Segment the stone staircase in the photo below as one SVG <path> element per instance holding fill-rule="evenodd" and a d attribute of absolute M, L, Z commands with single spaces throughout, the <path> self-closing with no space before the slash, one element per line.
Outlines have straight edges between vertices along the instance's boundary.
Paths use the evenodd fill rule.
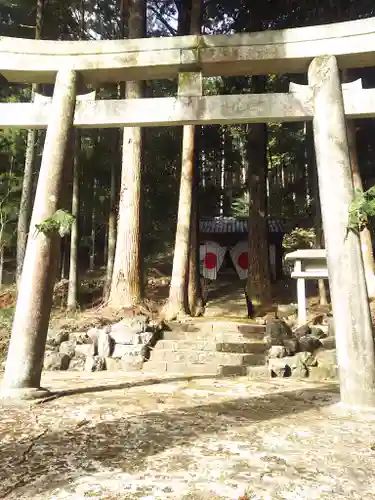
<path fill-rule="evenodd" d="M 186 323 L 170 325 L 171 330 L 164 333 L 162 339 L 158 341 L 152 350 L 148 361 L 143 364 L 143 372 L 169 373 L 189 375 L 232 376 L 250 375 L 255 377 L 267 374 L 267 370 L 265 365 L 267 347 L 264 340 L 265 327 L 255 324 L 251 324 L 234 321 L 224 322 L 211 319 Z"/>

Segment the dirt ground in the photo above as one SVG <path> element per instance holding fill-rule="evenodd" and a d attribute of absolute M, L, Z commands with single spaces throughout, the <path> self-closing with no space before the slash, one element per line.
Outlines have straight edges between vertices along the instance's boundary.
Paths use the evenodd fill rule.
<path fill-rule="evenodd" d="M 90 374 L 65 372 L 44 374 L 44 387 L 64 391 L 57 398 L 35 405 L 13 406 L 2 404 L 0 426 L 0 498 L 44 500 L 113 499 L 173 500 L 252 499 L 314 500 L 375 499 L 375 450 L 374 419 L 345 416 L 339 417 L 331 408 L 339 399 L 337 387 L 334 383 L 318 384 L 287 379 L 253 380 L 242 378 L 229 379 L 161 377 L 100 372 Z"/>

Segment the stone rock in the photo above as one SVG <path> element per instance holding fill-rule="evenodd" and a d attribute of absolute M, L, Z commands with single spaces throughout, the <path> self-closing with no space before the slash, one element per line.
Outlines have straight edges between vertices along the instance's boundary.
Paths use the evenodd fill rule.
<path fill-rule="evenodd" d="M 317 362 L 315 356 L 309 352 L 300 352 L 295 355 L 296 360 L 296 365 L 294 366 L 297 366 L 298 362 L 302 362 L 306 367 L 317 366 Z"/>
<path fill-rule="evenodd" d="M 311 334 L 311 330 L 309 326 L 308 325 L 304 325 L 299 327 L 294 331 L 295 336 L 298 338 L 299 338 L 310 335 Z"/>
<path fill-rule="evenodd" d="M 87 344 L 92 343 L 92 341 L 90 337 L 88 336 L 86 332 L 78 331 L 71 333 L 70 338 L 71 338 L 75 339 L 76 343 L 81 345 L 83 344 Z"/>
<path fill-rule="evenodd" d="M 122 371 L 128 372 L 131 371 L 138 371 L 142 369 L 143 365 L 143 361 L 138 359 L 130 362 L 130 361 L 127 357 L 123 358 L 113 358 L 109 357 L 105 359 L 106 367 L 107 371 L 113 371 L 111 372 Z"/>
<path fill-rule="evenodd" d="M 333 380 L 337 379 L 338 375 L 338 370 L 337 366 L 318 365 L 318 366 L 310 368 L 309 371 L 309 379 L 316 381 L 329 380 Z"/>
<path fill-rule="evenodd" d="M 70 340 L 62 342 L 59 348 L 59 352 L 65 354 L 67 354 L 70 358 L 74 357 L 75 353 L 76 345 L 76 341 L 74 340 Z"/>
<path fill-rule="evenodd" d="M 113 341 L 109 335 L 103 330 L 101 330 L 98 337 L 97 344 L 98 355 L 104 358 L 111 356 L 111 355 L 113 348 Z"/>
<path fill-rule="evenodd" d="M 328 350 L 324 349 L 320 349 L 322 350 L 317 351 L 314 356 L 318 366 L 337 366 L 337 359 L 336 350 L 334 349 Z"/>
<path fill-rule="evenodd" d="M 111 330 L 110 336 L 115 344 L 128 345 L 135 345 L 140 343 L 140 335 L 127 328 L 126 325 L 122 327 L 118 327 L 114 330 Z"/>
<path fill-rule="evenodd" d="M 283 346 L 274 345 L 269 349 L 268 356 L 270 358 L 281 358 L 286 356 L 287 355 L 287 351 L 285 347 Z"/>
<path fill-rule="evenodd" d="M 69 366 L 70 361 L 70 357 L 66 354 L 58 352 L 52 352 L 46 354 L 44 361 L 44 369 L 50 371 L 67 370 Z"/>
<path fill-rule="evenodd" d="M 322 345 L 321 341 L 317 338 L 311 335 L 307 335 L 300 337 L 299 340 L 298 339 L 300 351 L 310 352 L 311 353 L 318 349 L 318 348 L 322 347 Z"/>
<path fill-rule="evenodd" d="M 287 358 L 273 358 L 268 360 L 268 367 L 272 378 L 273 377 L 290 377 L 292 373 L 292 371 L 290 365 L 284 360 Z"/>
<path fill-rule="evenodd" d="M 312 335 L 316 338 L 321 339 L 326 338 L 328 335 L 326 331 L 325 331 L 320 327 L 319 327 L 313 326 L 315 327 L 311 327 L 311 335 Z"/>
<path fill-rule="evenodd" d="M 298 355 L 297 356 L 297 360 L 295 365 L 292 369 L 292 374 L 290 375 L 294 378 L 304 378 L 308 377 L 309 373 L 309 371 L 306 365 Z"/>
<path fill-rule="evenodd" d="M 286 338 L 283 340 L 283 344 L 287 352 L 287 354 L 285 355 L 292 356 L 297 352 L 299 351 L 299 344 L 297 339 L 293 338 Z"/>
<path fill-rule="evenodd" d="M 92 372 L 101 371 L 105 369 L 105 359 L 99 356 L 88 356 L 85 361 L 84 370 L 88 372 Z"/>
<path fill-rule="evenodd" d="M 69 364 L 69 370 L 72 371 L 84 371 L 86 357 L 82 355 L 76 355 L 76 356 L 72 358 Z"/>
<path fill-rule="evenodd" d="M 142 355 L 142 353 L 143 345 L 139 345 L 137 346 L 131 345 L 115 344 L 112 354 L 113 359 L 114 358 L 122 358 L 126 355 L 129 359 L 130 358 Z"/>
<path fill-rule="evenodd" d="M 324 338 L 320 340 L 323 348 L 328 350 L 333 349 L 335 349 L 336 345 L 336 342 L 335 337 L 327 336 L 329 337 Z"/>
<path fill-rule="evenodd" d="M 86 334 L 88 338 L 90 338 L 94 344 L 97 344 L 100 333 L 102 330 L 98 328 L 93 327 L 88 330 Z"/>
<path fill-rule="evenodd" d="M 283 340 L 293 338 L 293 334 L 291 329 L 288 324 L 284 321 L 279 319 L 268 319 L 266 326 L 265 338 L 265 342 L 270 346 L 277 345 L 284 345 Z"/>
<path fill-rule="evenodd" d="M 50 329 L 48 330 L 47 339 L 47 345 L 54 347 L 58 347 L 64 342 L 69 340 L 69 334 L 68 332 L 60 331 L 55 331 Z"/>
<path fill-rule="evenodd" d="M 105 360 L 106 370 L 109 371 L 113 372 L 122 371 L 122 362 L 121 358 L 106 357 Z"/>
<path fill-rule="evenodd" d="M 111 334 L 118 331 L 123 331 L 125 330 L 134 334 L 138 335 L 142 333 L 146 332 L 148 323 L 149 323 L 149 318 L 141 315 L 136 316 L 123 318 L 121 321 L 111 326 Z M 116 342 L 119 343 L 121 342 Z"/>
<path fill-rule="evenodd" d="M 293 304 L 284 304 L 286 305 L 279 304 L 277 307 L 277 314 L 278 318 L 283 319 L 281 318 L 286 318 L 293 315 L 297 313 L 298 308 L 297 305 Z"/>
<path fill-rule="evenodd" d="M 98 353 L 97 352 L 95 344 L 77 344 L 75 348 L 75 356 L 79 357 L 82 356 L 87 357 L 94 356 Z"/>

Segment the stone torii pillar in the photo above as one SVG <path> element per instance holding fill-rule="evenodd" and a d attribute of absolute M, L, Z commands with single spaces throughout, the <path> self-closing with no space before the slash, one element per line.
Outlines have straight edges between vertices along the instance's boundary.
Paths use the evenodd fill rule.
<path fill-rule="evenodd" d="M 63 69 L 57 73 L 52 101 L 50 119 L 47 129 L 44 149 L 31 221 L 29 234 L 17 300 L 12 332 L 0 396 L 4 398 L 29 399 L 43 397 L 49 392 L 40 387 L 41 375 L 43 365 L 47 333 L 52 304 L 53 290 L 59 251 L 59 235 L 46 236 L 43 232 L 37 232 L 35 226 L 53 215 L 58 208 L 64 167 L 64 158 L 69 136 L 69 132 L 73 124 L 77 89 L 77 72 Z"/>
<path fill-rule="evenodd" d="M 375 407 L 375 361 L 374 344 L 363 263 L 359 235 L 347 231 L 349 207 L 353 199 L 354 192 L 352 179 L 342 92 L 337 61 L 334 56 L 321 56 L 314 59 L 310 65 L 308 73 L 309 85 L 313 88 L 314 104 L 313 126 L 323 224 L 326 245 L 329 280 L 336 337 L 336 344 L 340 383 L 341 401 L 345 406 L 358 407 Z"/>

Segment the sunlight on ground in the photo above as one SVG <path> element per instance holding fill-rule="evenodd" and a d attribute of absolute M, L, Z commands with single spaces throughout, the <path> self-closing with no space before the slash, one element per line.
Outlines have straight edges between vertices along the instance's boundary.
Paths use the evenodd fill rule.
<path fill-rule="evenodd" d="M 373 422 L 336 417 L 329 410 L 330 405 L 338 400 L 337 386 L 333 383 L 319 384 L 289 380 L 265 380 L 196 378 L 136 376 L 102 373 L 51 373 L 44 376 L 44 385 L 54 389 L 70 391 L 55 399 L 31 406 L 15 407 L 3 406 L 0 427 L 1 447 L 0 498 L 46 500 L 98 498 L 103 499 L 237 499 L 247 491 L 249 499 L 369 499 L 375 497 L 375 453 L 373 449 Z"/>

